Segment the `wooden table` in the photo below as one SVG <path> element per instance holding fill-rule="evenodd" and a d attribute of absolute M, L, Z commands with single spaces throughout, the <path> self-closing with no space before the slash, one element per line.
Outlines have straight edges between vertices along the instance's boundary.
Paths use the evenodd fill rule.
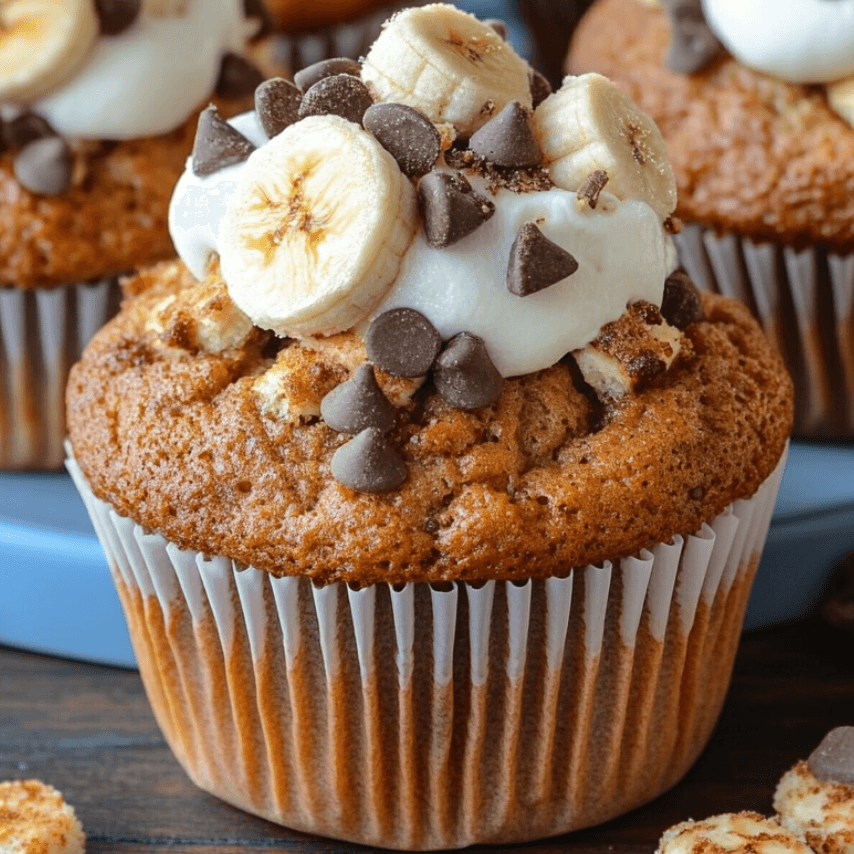
<path fill-rule="evenodd" d="M 187 854 L 269 852 L 338 852 L 368 850 L 298 834 L 235 810 L 195 788 L 172 757 L 154 722 L 137 672 L 72 662 L 0 648 L 0 779 L 37 777 L 58 787 L 75 807 L 88 835 L 88 854 L 142 854 L 173 848 Z M 750 809 L 769 814 L 776 779 L 797 759 L 806 756 L 831 726 L 854 723 L 854 637 L 813 619 L 743 636 L 732 688 L 714 738 L 695 767 L 677 787 L 654 802 L 608 824 L 544 842 L 502 850 L 583 854 L 651 854 L 664 828 L 688 817 L 699 818 L 721 812 Z"/>

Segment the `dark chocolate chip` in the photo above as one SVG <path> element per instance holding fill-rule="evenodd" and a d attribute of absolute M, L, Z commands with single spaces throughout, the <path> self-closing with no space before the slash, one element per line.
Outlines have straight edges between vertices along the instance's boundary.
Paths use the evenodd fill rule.
<path fill-rule="evenodd" d="M 470 333 L 462 332 L 452 338 L 438 357 L 434 366 L 434 383 L 439 394 L 452 406 L 462 409 L 473 409 L 490 405 L 499 399 L 503 385 L 503 378 L 490 359 L 482 339 Z"/>
<path fill-rule="evenodd" d="M 372 321 L 365 336 L 365 344 L 369 358 L 383 370 L 396 377 L 418 377 L 427 373 L 435 360 L 441 348 L 442 340 L 440 334 L 425 316 L 412 308 L 393 308 L 381 314 Z"/>
<path fill-rule="evenodd" d="M 543 156 L 541 148 L 536 138 L 532 125 L 530 112 L 517 101 L 511 101 L 495 116 L 472 135 L 469 141 L 469 149 L 495 166 L 519 168 L 530 168 L 540 164 Z"/>
<path fill-rule="evenodd" d="M 95 0 L 96 13 L 99 20 L 101 35 L 113 36 L 123 32 L 132 26 L 140 14 L 142 7 L 142 0 Z"/>
<path fill-rule="evenodd" d="M 200 114 L 192 155 L 192 171 L 198 176 L 207 176 L 229 166 L 245 161 L 256 148 L 249 140 L 220 117 L 216 107 L 211 105 Z"/>
<path fill-rule="evenodd" d="M 295 85 L 282 78 L 272 78 L 259 85 L 255 91 L 255 106 L 258 118 L 267 136 L 271 139 L 278 135 L 282 130 L 298 121 L 299 117 L 298 111 L 302 95 Z"/>
<path fill-rule="evenodd" d="M 221 63 L 219 75 L 215 88 L 216 94 L 225 99 L 236 99 L 245 97 L 253 93 L 264 80 L 264 76 L 258 68 L 248 60 L 236 53 L 229 52 L 224 55 Z"/>
<path fill-rule="evenodd" d="M 840 726 L 830 731 L 823 739 L 819 745 L 808 758 L 808 764 L 814 776 L 821 780 L 848 785 L 854 785 L 854 726 Z"/>
<path fill-rule="evenodd" d="M 705 495 L 705 488 L 701 485 L 691 489 L 689 492 L 689 497 L 693 500 L 699 501 L 703 499 Z"/>
<path fill-rule="evenodd" d="M 332 474 L 338 482 L 358 492 L 369 493 L 383 493 L 396 489 L 406 480 L 407 472 L 404 460 L 389 444 L 382 431 L 376 428 L 371 427 L 365 429 L 336 451 L 331 462 Z"/>
<path fill-rule="evenodd" d="M 395 159 L 403 173 L 410 177 L 420 177 L 430 171 L 441 153 L 441 144 L 440 135 L 431 121 L 419 111 L 409 106 L 396 103 L 378 103 L 370 106 L 365 113 L 363 119 L 364 126 Z"/>
<path fill-rule="evenodd" d="M 534 223 L 525 223 L 519 230 L 511 250 L 506 279 L 506 286 L 511 293 L 521 297 L 536 293 L 572 275 L 578 268 L 578 263 L 571 253 L 548 239 Z"/>
<path fill-rule="evenodd" d="M 355 434 L 369 427 L 374 427 L 384 432 L 388 431 L 393 425 L 395 417 L 395 408 L 383 393 L 376 380 L 373 366 L 367 362 L 359 366 L 351 379 L 332 389 L 321 401 L 321 414 L 326 423 L 333 429 L 339 432 Z"/>
<path fill-rule="evenodd" d="M 508 30 L 506 22 L 500 19 L 492 18 L 482 19 L 482 23 L 490 27 L 506 42 L 508 38 Z"/>
<path fill-rule="evenodd" d="M 19 183 L 33 193 L 46 196 L 55 196 L 64 193 L 71 185 L 73 160 L 70 148 L 61 137 L 55 136 L 35 140 L 25 145 L 16 155 L 13 162 L 14 173 Z"/>
<path fill-rule="evenodd" d="M 325 77 L 306 91 L 299 108 L 299 117 L 304 118 L 315 115 L 337 115 L 357 124 L 361 124 L 365 112 L 372 105 L 373 101 L 367 87 L 358 79 L 348 74 L 341 74 L 330 77 Z"/>
<path fill-rule="evenodd" d="M 56 132 L 44 118 L 33 113 L 23 113 L 4 124 L 3 133 L 6 144 L 11 148 L 24 146 L 35 140 L 57 136 Z"/>
<path fill-rule="evenodd" d="M 608 176 L 606 171 L 602 170 L 596 170 L 584 179 L 577 192 L 577 197 L 582 200 L 585 200 L 591 209 L 595 209 L 598 203 L 599 196 L 602 190 L 608 182 Z"/>
<path fill-rule="evenodd" d="M 272 19 L 263 1 L 264 0 L 244 0 L 243 4 L 245 17 L 258 22 L 258 27 L 252 35 L 250 40 L 254 41 L 270 35 L 274 31 L 274 27 Z"/>
<path fill-rule="evenodd" d="M 682 74 L 691 74 L 702 70 L 725 51 L 723 47 L 707 24 L 703 13 L 701 0 L 664 0 L 664 6 L 670 20 L 671 38 L 670 48 L 665 63 L 669 70 Z"/>
<path fill-rule="evenodd" d="M 345 74 L 358 78 L 361 74 L 361 65 L 353 59 L 342 57 L 323 60 L 310 65 L 294 74 L 294 83 L 304 93 L 321 80 L 330 77 Z"/>
<path fill-rule="evenodd" d="M 634 382 L 635 388 L 639 390 L 653 383 L 666 372 L 667 365 L 653 350 L 645 350 L 629 360 L 626 366 L 627 372 Z"/>
<path fill-rule="evenodd" d="M 473 191 L 463 176 L 433 171 L 421 178 L 418 189 L 418 199 L 426 235 L 429 245 L 440 248 L 451 246 L 474 231 L 494 214 L 495 206 L 491 201 Z"/>
<path fill-rule="evenodd" d="M 547 98 L 552 93 L 552 89 L 551 85 L 545 76 L 532 68 L 529 73 L 529 84 L 532 100 L 532 107 L 535 108 Z"/>
<path fill-rule="evenodd" d="M 698 288 L 684 271 L 676 271 L 666 278 L 661 309 L 661 314 L 669 324 L 683 331 L 689 324 L 704 320 L 704 311 Z"/>

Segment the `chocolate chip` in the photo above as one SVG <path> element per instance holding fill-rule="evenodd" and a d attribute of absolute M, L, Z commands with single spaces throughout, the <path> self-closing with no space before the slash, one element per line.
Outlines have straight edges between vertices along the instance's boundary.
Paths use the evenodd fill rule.
<path fill-rule="evenodd" d="M 499 113 L 472 135 L 469 141 L 469 149 L 497 167 L 528 168 L 539 165 L 543 157 L 541 148 L 533 131 L 530 112 L 517 101 L 511 101 Z"/>
<path fill-rule="evenodd" d="M 571 253 L 546 238 L 534 223 L 525 223 L 519 230 L 511 250 L 506 279 L 506 285 L 509 291 L 517 296 L 524 297 L 542 290 L 572 275 L 578 268 L 578 263 Z"/>
<path fill-rule="evenodd" d="M 299 117 L 304 118 L 315 115 L 337 115 L 357 124 L 361 124 L 364 114 L 373 102 L 367 87 L 358 79 L 348 74 L 340 74 L 330 77 L 325 77 L 306 91 L 299 108 Z"/>
<path fill-rule="evenodd" d="M 220 117 L 216 107 L 211 105 L 200 114 L 192 155 L 192 171 L 198 176 L 207 176 L 229 166 L 245 161 L 256 148 L 249 140 Z"/>
<path fill-rule="evenodd" d="M 551 85 L 545 76 L 532 68 L 529 73 L 529 84 L 532 100 L 532 107 L 535 108 L 547 98 L 552 93 L 552 89 Z"/>
<path fill-rule="evenodd" d="M 357 61 L 343 57 L 323 60 L 310 65 L 294 74 L 294 82 L 301 91 L 305 92 L 321 80 L 329 77 L 346 74 L 360 79 L 361 67 Z"/>
<path fill-rule="evenodd" d="M 702 321 L 705 316 L 698 288 L 684 271 L 675 271 L 665 280 L 664 291 L 661 309 L 661 314 L 670 325 L 682 330 L 692 323 Z"/>
<path fill-rule="evenodd" d="M 854 726 L 840 726 L 830 731 L 808 758 L 808 764 L 814 776 L 821 780 L 848 785 L 854 785 Z"/>
<path fill-rule="evenodd" d="M 264 76 L 258 68 L 248 60 L 236 53 L 228 52 L 223 57 L 220 67 L 219 75 L 215 88 L 216 94 L 225 99 L 236 99 L 245 97 L 253 93 L 264 80 Z"/>
<path fill-rule="evenodd" d="M 482 23 L 490 27 L 505 41 L 508 39 L 508 30 L 506 22 L 500 19 L 492 18 L 482 19 Z"/>
<path fill-rule="evenodd" d="M 691 489 L 689 492 L 689 497 L 693 500 L 699 501 L 703 499 L 705 495 L 705 488 L 701 485 Z"/>
<path fill-rule="evenodd" d="M 664 6 L 670 20 L 671 44 L 665 63 L 669 70 L 682 74 L 690 74 L 700 71 L 725 51 L 723 47 L 707 24 L 703 12 L 701 0 L 664 0 Z"/>
<path fill-rule="evenodd" d="M 258 118 L 268 138 L 272 139 L 287 127 L 300 120 L 298 112 L 302 95 L 295 85 L 282 78 L 272 78 L 259 85 L 255 91 L 255 106 Z"/>
<path fill-rule="evenodd" d="M 381 314 L 373 320 L 368 329 L 364 339 L 369 358 L 383 370 L 396 377 L 419 377 L 428 372 L 441 348 L 442 340 L 439 333 L 426 317 L 419 312 L 409 308 L 395 308 Z"/>
<path fill-rule="evenodd" d="M 45 118 L 33 113 L 23 113 L 4 124 L 3 129 L 4 140 L 10 148 L 21 147 L 35 140 L 57 136 L 56 132 Z"/>
<path fill-rule="evenodd" d="M 142 7 L 142 0 L 95 0 L 96 13 L 99 20 L 101 35 L 113 36 L 123 32 L 132 26 L 140 14 Z"/>
<path fill-rule="evenodd" d="M 364 126 L 394 158 L 403 173 L 410 177 L 420 177 L 430 171 L 441 153 L 441 141 L 439 133 L 431 121 L 419 111 L 409 106 L 396 103 L 378 103 L 370 106 L 365 113 L 363 119 Z"/>
<path fill-rule="evenodd" d="M 626 365 L 626 371 L 633 381 L 634 389 L 639 390 L 653 383 L 667 371 L 667 365 L 653 350 L 645 350 L 630 359 Z"/>
<path fill-rule="evenodd" d="M 494 214 L 495 206 L 491 201 L 473 191 L 463 175 L 432 171 L 421 179 L 418 189 L 418 198 L 426 236 L 430 245 L 439 248 L 451 246 L 474 231 Z"/>
<path fill-rule="evenodd" d="M 55 196 L 64 193 L 71 185 L 73 160 L 70 148 L 62 138 L 56 136 L 31 141 L 16 154 L 13 163 L 14 173 L 19 183 L 32 193 L 48 196 Z"/>
<path fill-rule="evenodd" d="M 356 491 L 366 493 L 383 493 L 396 489 L 406 480 L 407 474 L 405 462 L 389 444 L 382 431 L 376 428 L 368 427 L 336 451 L 331 462 L 332 474 L 339 483 Z"/>
<path fill-rule="evenodd" d="M 334 388 L 321 400 L 321 414 L 326 423 L 333 429 L 339 432 L 356 434 L 369 427 L 375 427 L 384 432 L 393 426 L 395 415 L 395 408 L 383 393 L 376 380 L 373 366 L 367 362 L 359 366 L 351 379 Z"/>
<path fill-rule="evenodd" d="M 591 209 L 595 209 L 598 203 L 598 199 L 601 192 L 608 181 L 608 176 L 606 171 L 602 170 L 596 170 L 584 179 L 577 192 L 577 197 L 581 200 L 585 200 Z"/>
<path fill-rule="evenodd" d="M 437 359 L 434 368 L 434 382 L 438 392 L 452 406 L 462 409 L 473 409 L 490 405 L 496 401 L 500 396 L 503 385 L 503 378 L 490 359 L 482 339 L 470 333 L 462 332 L 452 338 Z"/>

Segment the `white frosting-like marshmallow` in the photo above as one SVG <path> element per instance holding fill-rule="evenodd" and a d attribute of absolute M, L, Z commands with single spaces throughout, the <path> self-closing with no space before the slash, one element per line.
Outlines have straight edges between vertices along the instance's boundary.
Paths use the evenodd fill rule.
<path fill-rule="evenodd" d="M 702 0 L 703 10 L 709 26 L 734 57 L 747 66 L 795 83 L 819 83 L 828 82 L 854 74 L 854 0 Z"/>
<path fill-rule="evenodd" d="M 184 17 L 156 17 L 143 13 L 128 30 L 116 36 L 100 36 L 93 52 L 81 69 L 59 89 L 32 105 L 32 110 L 45 117 L 59 134 L 67 137 L 111 139 L 129 139 L 166 133 L 182 124 L 213 92 L 223 55 L 243 49 L 247 30 L 241 0 L 192 0 Z"/>
<path fill-rule="evenodd" d="M 653 208 L 638 200 L 621 201 L 604 191 L 595 210 L 579 208 L 576 193 L 559 189 L 519 194 L 503 189 L 491 196 L 480 179 L 470 178 L 473 187 L 495 203 L 495 214 L 471 234 L 448 248 L 431 248 L 420 228 L 405 256 L 395 285 L 372 316 L 398 306 L 413 308 L 425 315 L 446 339 L 463 330 L 483 337 L 491 359 L 503 376 L 516 376 L 549 367 L 566 354 L 591 342 L 604 324 L 620 318 L 629 303 L 643 299 L 660 306 L 665 278 L 674 266 L 672 244 Z M 244 165 L 230 166 L 204 178 L 194 175 L 189 165 L 176 187 L 170 210 L 170 232 L 179 255 L 196 278 L 204 278 L 211 256 L 218 251 L 218 229 Z M 506 273 L 512 245 L 521 225 L 533 221 L 549 239 L 571 252 L 580 265 L 573 275 L 537 293 L 519 298 L 506 288 Z M 231 119 L 231 124 L 259 147 L 267 140 L 254 112 Z"/>

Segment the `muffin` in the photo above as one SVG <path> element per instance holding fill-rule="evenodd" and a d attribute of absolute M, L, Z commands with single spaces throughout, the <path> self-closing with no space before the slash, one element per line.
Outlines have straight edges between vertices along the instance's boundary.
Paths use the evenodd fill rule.
<path fill-rule="evenodd" d="M 788 851 L 794 854 L 812 854 L 811 850 L 802 840 L 785 828 L 775 818 L 766 818 L 758 813 L 745 811 L 743 812 L 717 815 L 701 821 L 688 820 L 668 829 L 661 838 L 655 854 L 783 854 Z"/>
<path fill-rule="evenodd" d="M 0 49 L 0 272 L 0 469 L 61 467 L 65 432 L 63 394 L 69 368 L 95 330 L 118 308 L 118 277 L 175 254 L 166 225 L 170 195 L 192 146 L 198 112 L 212 96 L 229 115 L 246 107 L 262 76 L 240 54 L 249 25 L 239 0 L 195 0 L 191 4 L 73 0 L 64 3 L 11 1 L 3 4 L 4 35 Z M 190 39 L 198 49 L 186 51 Z"/>
<path fill-rule="evenodd" d="M 774 805 L 784 826 L 806 842 L 813 850 L 822 854 L 850 854 L 854 849 L 854 727 L 844 726 L 831 730 L 807 760 L 799 762 L 782 777 L 775 792 Z"/>
<path fill-rule="evenodd" d="M 195 783 L 238 807 L 300 830 L 382 847 L 428 849 L 519 842 L 601 822 L 651 799 L 680 778 L 704 747 L 723 702 L 752 578 L 770 520 L 791 424 L 792 384 L 750 312 L 733 300 L 699 292 L 675 264 L 667 229 L 676 194 L 659 133 L 628 99 L 597 74 L 569 80 L 541 104 L 528 67 L 493 29 L 451 6 L 433 4 L 396 14 L 367 54 L 359 75 L 327 76 L 302 93 L 280 80 L 259 86 L 255 111 L 221 124 L 202 118 L 191 163 L 175 188 L 169 222 L 181 260 L 152 267 L 128 283 L 124 309 L 90 343 L 68 382 L 70 468 L 107 552 L 152 706 L 171 748 Z"/>
<path fill-rule="evenodd" d="M 806 0 L 790 10 L 790 4 L 736 4 L 722 0 L 657 4 L 639 0 L 597 0 L 575 32 L 566 68 L 574 73 L 597 71 L 607 75 L 656 120 L 665 139 L 679 190 L 678 216 L 686 225 L 677 240 L 681 261 L 699 286 L 741 298 L 749 305 L 783 355 L 796 385 L 796 436 L 851 439 L 854 435 L 854 277 L 851 252 L 854 248 L 854 132 L 847 79 L 854 71 L 850 59 L 854 40 L 849 3 Z"/>
<path fill-rule="evenodd" d="M 65 802 L 61 794 L 56 789 L 38 780 L 20 780 L 0 783 L 0 845 L 6 854 L 85 854 L 85 835 L 72 807 Z"/>

